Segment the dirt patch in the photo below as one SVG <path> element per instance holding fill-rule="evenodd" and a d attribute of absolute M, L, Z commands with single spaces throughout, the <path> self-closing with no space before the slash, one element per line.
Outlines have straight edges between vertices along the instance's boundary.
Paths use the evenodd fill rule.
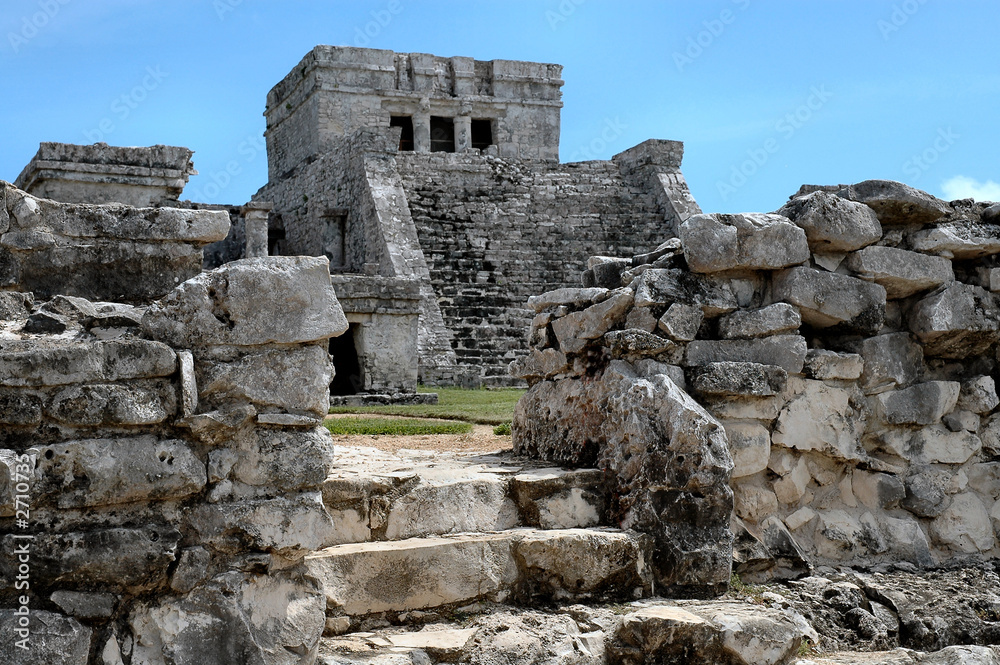
<path fill-rule="evenodd" d="M 489 452 L 512 449 L 512 441 L 510 436 L 498 436 L 493 433 L 493 426 L 485 425 L 474 425 L 471 433 L 452 435 L 448 434 L 434 435 L 396 436 L 333 435 L 333 439 L 336 445 L 345 446 L 367 446 L 390 452 L 395 452 L 401 449 L 471 452 Z M 357 417 L 356 414 L 331 414 L 326 418 Z M 412 416 L 380 416 L 375 417 L 390 419 L 395 418 L 413 419 Z"/>

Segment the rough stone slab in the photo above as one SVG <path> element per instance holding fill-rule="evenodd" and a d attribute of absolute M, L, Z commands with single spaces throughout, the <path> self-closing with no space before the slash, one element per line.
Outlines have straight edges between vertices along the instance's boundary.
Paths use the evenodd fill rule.
<path fill-rule="evenodd" d="M 887 423 L 894 424 L 930 425 L 938 422 L 955 407 L 959 396 L 961 384 L 957 382 L 941 381 L 930 381 L 904 389 L 887 392 L 874 396 L 881 416 Z"/>
<path fill-rule="evenodd" d="M 588 341 L 598 339 L 618 323 L 633 304 L 633 292 L 628 289 L 620 289 L 603 301 L 577 312 L 573 312 L 553 321 L 551 325 L 563 353 L 578 353 L 584 349 Z"/>
<path fill-rule="evenodd" d="M 770 447 L 771 441 L 768 429 L 757 423 L 733 422 L 725 422 L 725 426 L 731 454 L 733 458 L 734 466 L 731 478 L 738 478 L 751 475 L 767 469 L 770 457 Z"/>
<path fill-rule="evenodd" d="M 683 356 L 683 346 L 661 336 L 638 329 L 608 331 L 603 337 L 602 344 L 607 347 L 612 358 L 636 361 L 641 359 L 650 358 L 669 363 L 677 362 Z"/>
<path fill-rule="evenodd" d="M 982 449 L 982 443 L 979 437 L 972 433 L 963 431 L 952 432 L 939 424 L 922 428 L 914 433 L 910 440 L 906 456 L 912 463 L 923 464 L 939 463 L 944 464 L 964 464 Z"/>
<path fill-rule="evenodd" d="M 803 263 L 809 259 L 810 253 L 805 233 L 786 218 L 780 215 L 759 213 L 731 214 L 716 213 L 695 215 L 686 220 L 677 230 L 684 249 L 684 255 L 690 270 L 699 273 L 710 273 L 736 269 L 769 270 L 782 268 Z"/>
<path fill-rule="evenodd" d="M 680 269 L 648 269 L 640 275 L 635 283 L 635 307 L 641 307 L 679 303 L 701 307 L 706 317 L 715 317 L 737 309 L 738 304 L 730 283 L 726 280 L 698 275 Z"/>
<path fill-rule="evenodd" d="M 787 378 L 787 371 L 777 366 L 746 362 L 717 362 L 699 366 L 695 371 L 692 387 L 695 392 L 705 395 L 722 396 L 767 397 L 779 394 L 784 389 Z"/>
<path fill-rule="evenodd" d="M 275 343 L 293 344 L 320 340 L 339 335 L 348 329 L 348 324 L 331 284 L 328 260 L 324 257 L 269 257 L 233 261 L 216 270 L 200 274 L 177 287 L 174 291 L 151 307 L 143 318 L 143 329 L 151 337 L 182 349 L 215 344 L 256 345 Z"/>
<path fill-rule="evenodd" d="M 507 482 L 499 477 L 485 474 L 478 477 L 451 479 L 434 477 L 421 479 L 420 483 L 390 504 L 385 521 L 385 540 L 397 540 L 434 535 L 474 532 L 500 531 L 518 526 L 517 506 L 507 496 Z"/>
<path fill-rule="evenodd" d="M 866 204 L 873 209 L 883 227 L 888 226 L 925 225 L 937 221 L 953 211 L 950 205 L 925 192 L 921 191 L 899 182 L 883 180 L 868 180 L 841 189 L 835 193 L 842 198 Z"/>
<path fill-rule="evenodd" d="M 132 591 L 156 588 L 166 581 L 168 568 L 174 560 L 180 533 L 172 527 L 154 524 L 138 528 L 97 528 L 84 532 L 36 534 L 31 546 L 32 577 L 54 586 L 101 588 L 107 591 L 117 591 L 127 587 Z M 12 534 L 0 538 L 0 581 L 13 581 L 18 564 L 13 553 L 16 542 Z"/>
<path fill-rule="evenodd" d="M 178 440 L 158 440 L 152 436 L 130 438 L 85 440 L 51 445 L 39 448 L 33 488 L 38 506 L 51 502 L 61 508 L 91 507 L 184 498 L 201 491 L 207 482 L 205 464 L 198 459 L 187 444 Z M 79 478 L 87 478 L 87 483 L 80 483 Z"/>
<path fill-rule="evenodd" d="M 311 575 L 323 582 L 329 612 L 359 617 L 380 612 L 422 610 L 483 599 L 503 599 L 523 588 L 528 588 L 527 595 L 566 598 L 584 598 L 614 587 L 624 569 L 640 570 L 641 558 L 630 536 L 615 531 L 570 529 L 542 531 L 523 529 L 490 534 L 476 534 L 342 545 L 309 554 L 305 561 Z M 562 586 L 566 580 L 583 583 L 579 591 Z M 578 562 L 572 564 L 559 553 L 575 552 Z M 618 597 L 630 597 L 632 589 L 627 589 Z M 531 569 L 529 561 L 537 563 L 541 568 Z M 517 555 L 522 539 L 524 550 Z"/>
<path fill-rule="evenodd" d="M 333 367 L 328 350 L 324 346 L 312 345 L 289 349 L 275 349 L 253 350 L 230 362 L 214 361 L 202 355 L 195 360 L 198 373 L 199 401 L 212 409 L 227 404 L 252 404 L 260 410 L 273 409 L 295 412 L 307 412 L 321 418 L 329 411 L 329 386 L 333 376 Z"/>
<path fill-rule="evenodd" d="M 907 321 L 910 329 L 924 346 L 924 353 L 928 356 L 959 359 L 981 354 L 1000 338 L 1000 311 L 993 296 L 982 288 L 956 282 L 942 290 L 931 294 L 918 302 L 910 311 Z"/>
<path fill-rule="evenodd" d="M 29 315 L 34 299 L 32 293 L 26 293 L 7 291 L 0 291 L 0 321 L 9 321 L 26 319 Z"/>
<path fill-rule="evenodd" d="M 196 413 L 198 406 L 198 393 L 193 354 L 188 350 L 181 350 L 177 352 L 180 375 L 181 413 L 182 417 L 189 417 Z"/>
<path fill-rule="evenodd" d="M 909 234 L 908 241 L 913 250 L 942 257 L 946 260 L 952 259 L 965 260 L 1000 254 L 1000 224 L 991 224 L 967 221 L 945 223 L 930 229 L 926 229 Z"/>
<path fill-rule="evenodd" d="M 939 516 L 931 522 L 929 530 L 932 540 L 956 551 L 971 554 L 990 551 L 996 546 L 996 540 L 991 520 L 984 504 L 974 493 L 964 492 L 954 496 L 949 507 Z"/>
<path fill-rule="evenodd" d="M 510 490 L 527 525 L 547 529 L 563 529 L 593 527 L 599 524 L 606 508 L 603 471 L 595 469 L 580 469 L 572 470 L 550 467 L 519 473 L 510 480 Z"/>
<path fill-rule="evenodd" d="M 788 302 L 798 307 L 803 321 L 816 328 L 838 326 L 846 330 L 866 334 L 874 334 L 882 327 L 885 317 L 886 291 L 882 286 L 847 276 L 803 267 L 796 267 L 776 274 L 773 283 L 773 296 L 775 300 Z"/>
<path fill-rule="evenodd" d="M 870 280 L 884 287 L 889 299 L 905 298 L 919 292 L 928 290 L 955 280 L 951 260 L 938 256 L 931 256 L 892 247 L 872 246 L 850 254 L 847 258 L 847 267 L 863 279 Z"/>
<path fill-rule="evenodd" d="M 71 616 L 84 619 L 106 619 L 112 616 L 117 597 L 113 594 L 61 590 L 51 593 L 50 600 Z"/>
<path fill-rule="evenodd" d="M 801 324 L 802 320 L 797 308 L 787 303 L 776 303 L 769 306 L 754 310 L 739 310 L 719 318 L 719 336 L 724 339 L 747 339 L 780 334 L 796 333 Z"/>
<path fill-rule="evenodd" d="M 820 190 L 801 197 L 796 197 L 780 209 L 777 214 L 785 216 L 804 230 L 811 250 L 818 253 L 848 252 L 859 249 L 878 241 L 882 235 L 882 229 L 877 217 L 869 207 Z"/>
<path fill-rule="evenodd" d="M 804 451 L 817 451 L 839 460 L 855 460 L 864 459 L 865 455 L 858 447 L 858 438 L 864 430 L 864 415 L 851 407 L 852 395 L 851 391 L 827 385 L 821 381 L 805 380 L 802 385 L 802 391 L 791 398 L 780 413 L 772 437 L 773 444 Z"/>
<path fill-rule="evenodd" d="M 566 354 L 554 348 L 540 349 L 532 348 L 525 357 L 513 361 L 509 367 L 509 373 L 513 376 L 528 380 L 549 378 L 568 371 L 570 367 Z"/>
<path fill-rule="evenodd" d="M 721 663 L 736 665 L 784 665 L 794 658 L 803 639 L 803 627 L 784 611 L 740 602 L 692 603 L 681 607 L 666 605 L 652 605 L 626 616 L 608 646 L 609 662 L 615 665 L 652 662 Z"/>
<path fill-rule="evenodd" d="M 764 338 L 749 340 L 697 340 L 689 344 L 685 360 L 686 366 L 700 366 L 718 362 L 736 362 L 755 363 L 763 365 L 776 365 L 790 374 L 801 374 L 805 362 L 807 347 L 805 338 L 795 335 L 777 335 Z"/>
<path fill-rule="evenodd" d="M 175 352 L 166 344 L 140 339 L 79 342 L 71 340 L 46 341 L 0 342 L 0 386 L 55 386 L 71 384 L 97 383 L 168 376 L 176 371 L 177 362 Z"/>
<path fill-rule="evenodd" d="M 46 415 L 67 425 L 86 426 L 113 425 L 153 425 L 164 421 L 176 413 L 176 396 L 172 385 L 167 381 L 138 384 L 99 384 L 67 387 L 55 394 L 46 409 Z"/>
<path fill-rule="evenodd" d="M 908 333 L 902 332 L 875 336 L 863 340 L 856 345 L 856 350 L 864 360 L 864 370 L 861 376 L 861 387 L 868 393 L 880 392 L 889 388 L 908 386 L 919 379 L 924 363 L 924 356 L 922 347 L 914 341 Z"/>
<path fill-rule="evenodd" d="M 674 302 L 657 322 L 657 326 L 671 339 L 678 342 L 688 342 L 695 339 L 703 321 L 704 314 L 701 308 Z"/>
<path fill-rule="evenodd" d="M 550 291 L 540 295 L 528 297 L 527 307 L 539 313 L 551 308 L 565 305 L 574 306 L 588 306 L 604 300 L 610 292 L 607 288 L 563 288 Z"/>
<path fill-rule="evenodd" d="M 862 355 L 851 353 L 841 353 L 820 349 L 810 349 L 807 353 L 805 364 L 805 370 L 809 378 L 820 380 L 855 380 L 862 376 L 865 364 Z"/>
<path fill-rule="evenodd" d="M 297 496 L 266 499 L 247 499 L 240 501 L 200 505 L 191 510 L 186 519 L 205 543 L 238 549 L 250 547 L 263 551 L 276 552 L 287 558 L 296 558 L 320 548 L 329 537 L 332 526 L 331 518 L 325 510 L 320 492 L 306 492 Z"/>
<path fill-rule="evenodd" d="M 89 656 L 92 629 L 81 624 L 77 620 L 53 612 L 31 608 L 27 649 L 18 648 L 17 643 L 22 637 L 15 631 L 20 625 L 18 617 L 13 609 L 0 609 L 0 634 L 4 634 L 4 638 L 0 643 L 0 661 L 14 665 L 87 665 Z"/>
<path fill-rule="evenodd" d="M 1000 403 L 1000 398 L 997 394 L 995 382 L 992 376 L 985 375 L 973 378 L 963 382 L 957 407 L 982 415 L 993 411 Z"/>

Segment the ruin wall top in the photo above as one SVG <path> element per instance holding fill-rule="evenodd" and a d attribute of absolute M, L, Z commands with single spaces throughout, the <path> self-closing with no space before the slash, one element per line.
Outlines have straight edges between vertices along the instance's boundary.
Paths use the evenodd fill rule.
<path fill-rule="evenodd" d="M 434 122 L 454 122 L 455 143 L 462 144 L 462 134 L 476 131 L 459 119 L 488 121 L 488 136 L 482 145 L 495 145 L 500 153 L 511 157 L 557 159 L 562 78 L 560 65 L 503 60 L 478 61 L 468 57 L 442 57 L 420 53 L 404 54 L 386 50 L 327 46 L 317 46 L 268 94 L 266 107 L 269 171 L 272 180 L 331 147 L 331 141 L 365 127 L 389 127 L 392 116 L 411 119 L 413 150 L 430 152 Z"/>

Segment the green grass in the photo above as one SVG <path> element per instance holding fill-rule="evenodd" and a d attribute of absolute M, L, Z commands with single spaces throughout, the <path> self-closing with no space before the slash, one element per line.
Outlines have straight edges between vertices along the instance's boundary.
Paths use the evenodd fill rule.
<path fill-rule="evenodd" d="M 417 419 L 384 418 L 372 417 L 346 417 L 326 420 L 324 423 L 331 433 L 337 435 L 393 435 L 402 436 L 448 434 L 464 434 L 472 431 L 472 424 L 464 422 L 442 422 Z"/>
<path fill-rule="evenodd" d="M 414 405 L 351 407 L 332 407 L 329 413 L 377 414 L 459 420 L 469 423 L 492 425 L 500 425 L 512 421 L 514 406 L 525 390 L 509 388 L 495 390 L 452 388 L 429 388 L 421 386 L 419 392 L 437 392 L 439 396 L 439 403 L 435 405 Z"/>

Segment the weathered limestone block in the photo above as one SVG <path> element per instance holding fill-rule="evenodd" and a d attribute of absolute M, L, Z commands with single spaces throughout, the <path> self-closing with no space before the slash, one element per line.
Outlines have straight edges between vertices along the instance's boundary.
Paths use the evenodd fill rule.
<path fill-rule="evenodd" d="M 966 492 L 953 496 L 950 506 L 930 523 L 929 533 L 935 542 L 950 548 L 954 551 L 964 553 L 975 553 L 988 551 L 994 548 L 996 541 L 990 517 L 983 503 L 974 493 Z"/>
<path fill-rule="evenodd" d="M 909 245 L 918 252 L 936 255 L 945 259 L 967 260 L 1000 253 L 1000 225 L 965 221 L 942 224 L 933 228 L 916 231 L 908 236 Z"/>
<path fill-rule="evenodd" d="M 606 407 L 606 388 L 599 379 L 591 377 L 538 382 L 515 405 L 512 436 L 514 449 L 517 453 L 566 465 L 592 467 L 596 464 L 600 446 L 603 441 L 602 426 Z"/>
<path fill-rule="evenodd" d="M 878 241 L 882 235 L 882 229 L 877 217 L 869 207 L 843 198 L 824 191 L 820 190 L 804 196 L 794 198 L 776 213 L 785 216 L 805 231 L 811 251 L 819 253 L 847 252 L 859 249 Z"/>
<path fill-rule="evenodd" d="M 982 443 L 978 436 L 967 431 L 952 432 L 940 425 L 931 425 L 916 431 L 910 440 L 906 453 L 906 458 L 917 464 L 939 463 L 946 464 L 964 464 L 981 449 Z"/>
<path fill-rule="evenodd" d="M 571 369 L 565 353 L 553 348 L 542 349 L 532 348 L 525 357 L 512 361 L 509 371 L 512 376 L 525 379 L 530 382 L 554 377 Z"/>
<path fill-rule="evenodd" d="M 178 440 L 158 440 L 152 435 L 130 438 L 85 440 L 51 445 L 39 449 L 33 487 L 38 505 L 52 504 L 62 508 L 91 507 L 184 498 L 201 491 L 206 483 L 206 468 L 186 443 Z"/>
<path fill-rule="evenodd" d="M 905 498 L 906 494 L 904 484 L 895 476 L 883 473 L 870 473 L 856 468 L 852 474 L 852 490 L 856 498 L 869 509 L 874 511 L 891 508 Z"/>
<path fill-rule="evenodd" d="M 659 321 L 653 313 L 651 307 L 633 307 L 626 316 L 625 327 L 630 328 L 639 329 L 648 332 L 656 332 Z"/>
<path fill-rule="evenodd" d="M 992 295 L 980 287 L 955 282 L 946 288 L 930 295 L 918 302 L 909 313 L 908 320 L 909 327 L 924 346 L 924 353 L 929 356 L 959 359 L 981 354 L 1000 338 L 1000 311 Z"/>
<path fill-rule="evenodd" d="M 728 280 L 697 275 L 680 269 L 649 269 L 642 273 L 635 283 L 635 307 L 641 307 L 679 303 L 700 307 L 706 317 L 715 317 L 735 310 L 738 306 L 735 294 Z"/>
<path fill-rule="evenodd" d="M 704 365 L 694 369 L 693 390 L 699 394 L 717 396 L 740 396 L 763 397 L 777 395 L 784 389 L 788 373 L 780 367 L 749 362 L 717 362 Z"/>
<path fill-rule="evenodd" d="M 607 502 L 603 486 L 604 480 L 602 471 L 589 469 L 569 470 L 558 468 L 547 468 L 522 472 L 511 479 L 510 490 L 522 519 L 527 524 L 544 529 L 558 529 L 592 527 L 600 524 Z"/>
<path fill-rule="evenodd" d="M 0 350 L 0 386 L 56 386 L 72 384 L 99 383 L 168 376 L 176 371 L 177 362 L 175 352 L 165 344 L 139 339 L 88 342 L 61 339 L 50 341 L 23 340 L 6 344 Z"/>
<path fill-rule="evenodd" d="M 695 339 L 703 321 L 704 314 L 701 308 L 680 303 L 672 303 L 658 322 L 658 326 L 671 340 L 679 342 L 688 342 Z"/>
<path fill-rule="evenodd" d="M 8 291 L 0 291 L 0 321 L 10 321 L 28 318 L 31 307 L 34 301 L 33 294 Z"/>
<path fill-rule="evenodd" d="M 952 208 L 946 203 L 924 192 L 898 182 L 882 180 L 869 180 L 849 186 L 838 191 L 837 195 L 848 200 L 864 203 L 874 210 L 882 226 L 921 225 L 932 223 L 952 212 Z"/>
<path fill-rule="evenodd" d="M 840 327 L 845 330 L 866 334 L 874 334 L 882 327 L 885 315 L 886 293 L 882 286 L 847 276 L 803 267 L 796 267 L 776 274 L 772 284 L 774 300 L 787 302 L 797 306 L 804 322 L 816 328 Z"/>
<path fill-rule="evenodd" d="M 112 425 L 150 425 L 159 423 L 174 415 L 177 409 L 175 392 L 172 385 L 167 381 L 126 384 L 99 384 L 67 387 L 55 394 L 45 411 L 47 416 L 68 425 L 85 426 Z"/>
<path fill-rule="evenodd" d="M 765 270 L 782 268 L 803 263 L 809 259 L 809 249 L 805 233 L 782 215 L 751 213 L 733 215 L 717 213 L 692 216 L 679 227 L 678 231 L 688 266 L 695 273 L 710 273 L 736 269 Z"/>
<path fill-rule="evenodd" d="M 855 380 L 861 377 L 864 369 L 865 363 L 861 355 L 850 353 L 841 353 L 820 349 L 808 349 L 805 365 L 805 371 L 809 378 L 820 380 Z"/>
<path fill-rule="evenodd" d="M 128 587 L 133 593 L 138 590 L 155 588 L 166 580 L 168 568 L 174 560 L 180 533 L 172 527 L 155 524 L 150 524 L 140 528 L 98 528 L 84 532 L 36 534 L 31 547 L 32 579 L 37 581 L 36 589 L 52 586 L 99 588 L 113 592 Z M 0 580 L 13 581 L 17 565 L 12 534 L 0 538 L 0 569 Z"/>
<path fill-rule="evenodd" d="M 863 279 L 870 280 L 884 287 L 889 299 L 901 299 L 955 280 L 951 260 L 937 256 L 929 256 L 892 247 L 872 246 L 850 254 L 847 258 L 847 267 Z"/>
<path fill-rule="evenodd" d="M 610 292 L 607 288 L 562 288 L 539 295 L 528 297 L 527 307 L 539 313 L 549 309 L 564 305 L 575 306 L 590 306 L 607 298 Z"/>
<path fill-rule="evenodd" d="M 958 407 L 980 415 L 990 413 L 1000 404 L 1000 398 L 997 394 L 995 382 L 992 376 L 986 375 L 963 381 L 958 402 Z"/>
<path fill-rule="evenodd" d="M 757 363 L 763 365 L 774 365 L 780 367 L 790 374 L 802 373 L 807 351 L 806 339 L 796 335 L 777 335 L 758 339 L 744 340 L 697 340 L 689 344 L 685 361 L 687 366 L 699 366 L 719 362 L 736 362 Z"/>
<path fill-rule="evenodd" d="M 767 468 L 770 456 L 770 434 L 768 430 L 758 423 L 737 422 L 727 422 L 724 424 L 734 467 L 731 475 L 733 479 L 755 474 Z"/>
<path fill-rule="evenodd" d="M 328 261 L 325 257 L 269 257 L 234 261 L 216 270 L 203 273 L 183 283 L 167 296 L 150 307 L 143 319 L 143 329 L 151 337 L 181 348 L 192 348 L 217 344 L 241 345 L 294 344 L 335 337 L 347 330 L 348 324 L 331 285 Z"/>
<path fill-rule="evenodd" d="M 113 614 L 117 598 L 114 594 L 97 592 L 82 592 L 61 590 L 51 593 L 50 600 L 57 605 L 65 612 L 74 617 L 84 619 L 103 619 L 110 618 Z"/>
<path fill-rule="evenodd" d="M 906 389 L 894 390 L 876 395 L 874 399 L 878 413 L 885 422 L 896 425 L 910 424 L 915 425 L 929 425 L 937 423 L 954 408 L 957 402 L 961 387 L 958 382 L 942 381 L 931 381 L 912 386 Z"/>
<path fill-rule="evenodd" d="M 897 387 L 905 387 L 919 379 L 923 366 L 923 348 L 913 341 L 908 333 L 901 332 L 875 336 L 863 340 L 856 345 L 856 349 L 864 360 L 864 370 L 861 376 L 861 387 L 867 393 L 874 393 Z"/>
<path fill-rule="evenodd" d="M 499 531 L 517 526 L 517 508 L 507 496 L 505 483 L 495 477 L 483 477 L 464 481 L 440 480 L 425 480 L 390 505 L 385 522 L 385 539 L 395 540 L 453 533 Z M 440 506 L 462 506 L 462 511 L 442 511 Z"/>
<path fill-rule="evenodd" d="M 719 602 L 685 607 L 658 605 L 646 607 L 625 617 L 608 645 L 609 662 L 615 665 L 639 665 L 650 662 L 665 663 L 681 662 L 700 663 L 717 663 L 721 665 L 783 665 L 793 660 L 803 639 L 803 626 L 789 614 L 781 610 L 735 602 Z"/>
<path fill-rule="evenodd" d="M 275 410 L 291 412 L 306 412 L 321 418 L 329 411 L 329 386 L 333 376 L 333 366 L 327 349 L 322 345 L 307 345 L 293 349 L 271 348 L 250 351 L 228 362 L 225 357 L 217 359 L 206 353 L 200 353 L 196 360 L 196 367 L 199 402 L 211 408 L 234 403 L 251 403 L 260 411 Z"/>
<path fill-rule="evenodd" d="M 258 489 L 255 495 L 284 495 L 298 490 L 319 488 L 326 478 L 326 473 L 334 461 L 333 443 L 327 430 L 321 426 L 296 431 L 265 429 L 257 430 L 241 441 L 232 443 L 230 448 L 210 452 L 210 467 L 219 479 L 209 479 L 215 482 L 224 478 Z"/>
<path fill-rule="evenodd" d="M 18 617 L 13 609 L 0 609 L 0 632 L 6 637 L 0 643 L 0 660 L 5 663 L 20 665 L 87 665 L 89 657 L 92 629 L 83 625 L 76 620 L 53 612 L 31 608 L 29 631 L 24 635 L 26 648 L 19 647 L 18 643 L 22 638 L 17 629 L 21 627 Z"/>
<path fill-rule="evenodd" d="M 796 333 L 802 321 L 798 311 L 795 307 L 786 303 L 778 303 L 756 310 L 740 310 L 719 318 L 719 336 L 724 339 L 747 339 L 780 334 Z"/>
<path fill-rule="evenodd" d="M 173 663 L 196 663 L 208 665 L 227 665 L 238 662 L 257 663 L 261 665 L 295 665 L 314 661 L 325 622 L 325 598 L 316 581 L 289 573 L 272 573 L 266 576 L 251 576 L 232 571 L 215 578 L 184 596 L 141 603 L 132 612 L 128 622 L 135 640 L 131 660 L 132 665 L 169 665 Z"/>
<path fill-rule="evenodd" d="M 612 599 L 646 597 L 651 593 L 653 586 L 652 576 L 646 562 L 651 559 L 648 538 L 640 539 L 629 533 L 603 532 L 587 529 L 553 530 L 530 531 L 512 543 L 512 554 L 520 570 L 522 593 L 529 597 L 551 599 Z"/>
<path fill-rule="evenodd" d="M 603 301 L 589 307 L 554 320 L 551 325 L 563 353 L 580 353 L 586 346 L 588 341 L 598 339 L 618 323 L 633 304 L 633 292 L 629 289 L 620 289 Z"/>
<path fill-rule="evenodd" d="M 628 329 L 611 331 L 605 334 L 601 343 L 607 348 L 612 358 L 626 360 L 633 362 L 645 359 L 653 359 L 667 363 L 677 363 L 683 356 L 683 347 L 661 336 L 636 329 Z"/>
<path fill-rule="evenodd" d="M 769 516 L 774 514 L 778 509 L 778 500 L 774 491 L 754 484 L 746 484 L 734 483 L 734 508 L 736 515 L 753 523 L 759 523 Z"/>
<path fill-rule="evenodd" d="M 191 510 L 188 519 L 202 541 L 225 551 L 238 552 L 250 548 L 279 554 L 286 558 L 300 558 L 309 552 L 317 550 L 329 539 L 332 522 L 323 505 L 321 493 L 317 491 L 270 499 L 246 499 L 240 501 L 199 505 Z"/>
<path fill-rule="evenodd" d="M 817 451 L 840 460 L 861 460 L 867 456 L 858 447 L 858 440 L 865 427 L 865 415 L 851 404 L 857 400 L 850 390 L 832 387 L 820 381 L 804 380 L 801 384 L 801 391 L 796 390 L 779 415 L 772 437 L 773 444 L 803 451 Z"/>

